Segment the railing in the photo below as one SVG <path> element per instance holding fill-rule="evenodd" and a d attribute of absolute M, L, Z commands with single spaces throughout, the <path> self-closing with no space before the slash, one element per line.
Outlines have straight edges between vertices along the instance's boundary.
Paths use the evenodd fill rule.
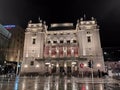
<path fill-rule="evenodd" d="M 41 61 L 50 60 L 48 61 L 53 60 L 58 60 L 56 61 L 65 60 L 87 60 L 87 58 L 83 57 L 61 57 L 53 58 L 50 57 L 46 58 L 37 58 L 34 60 L 39 61 Z"/>

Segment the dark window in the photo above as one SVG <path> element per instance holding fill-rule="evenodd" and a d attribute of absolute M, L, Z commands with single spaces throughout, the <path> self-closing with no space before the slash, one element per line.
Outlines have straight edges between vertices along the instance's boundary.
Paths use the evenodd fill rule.
<path fill-rule="evenodd" d="M 34 38 L 32 43 L 35 44 L 36 43 L 36 39 Z"/>
<path fill-rule="evenodd" d="M 16 41 L 19 42 L 19 39 Z"/>
<path fill-rule="evenodd" d="M 76 43 L 78 41 L 74 40 L 73 39 L 73 43 Z"/>
<path fill-rule="evenodd" d="M 34 65 L 34 61 L 31 61 L 30 64 L 32 67 Z"/>
<path fill-rule="evenodd" d="M 87 38 L 88 43 L 89 42 L 91 42 L 91 37 L 89 35 Z"/>
<path fill-rule="evenodd" d="M 53 43 L 57 43 L 57 41 L 53 41 Z"/>
<path fill-rule="evenodd" d="M 48 43 L 51 43 L 49 40 Z"/>
<path fill-rule="evenodd" d="M 87 34 L 90 34 L 90 32 L 87 32 Z"/>
<path fill-rule="evenodd" d="M 70 40 L 67 40 L 67 43 L 70 43 Z"/>
<path fill-rule="evenodd" d="M 63 43 L 63 40 L 60 40 L 60 43 Z"/>

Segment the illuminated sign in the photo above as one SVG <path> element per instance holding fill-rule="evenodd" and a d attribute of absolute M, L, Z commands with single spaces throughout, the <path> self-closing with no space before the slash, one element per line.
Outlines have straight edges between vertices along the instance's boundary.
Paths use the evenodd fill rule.
<path fill-rule="evenodd" d="M 15 25 L 3 25 L 4 28 L 8 29 L 15 28 L 17 26 Z"/>

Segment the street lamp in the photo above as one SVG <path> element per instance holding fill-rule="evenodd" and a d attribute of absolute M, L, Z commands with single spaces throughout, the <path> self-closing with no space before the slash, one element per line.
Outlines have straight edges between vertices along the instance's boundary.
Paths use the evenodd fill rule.
<path fill-rule="evenodd" d="M 27 63 L 25 66 L 24 64 L 24 68 L 27 68 L 28 67 Z"/>

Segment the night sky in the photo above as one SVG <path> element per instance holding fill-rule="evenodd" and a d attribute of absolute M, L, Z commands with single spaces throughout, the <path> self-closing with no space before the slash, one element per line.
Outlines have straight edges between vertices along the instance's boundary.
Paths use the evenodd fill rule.
<path fill-rule="evenodd" d="M 95 17 L 100 27 L 100 29 L 101 43 L 102 47 L 119 47 L 120 45 L 120 38 L 119 40 L 120 34 L 119 36 L 120 30 L 120 0 L 72 0 L 74 1 L 70 0 L 0 0 L 0 23 L 3 24 L 16 24 L 21 26 L 26 29 L 27 23 L 30 19 L 34 21 L 32 22 L 37 22 L 40 15 L 41 19 L 46 21 L 49 26 L 50 23 L 61 22 L 69 22 L 76 23 L 77 19 L 78 19 L 84 16 L 85 13 L 88 20 L 92 17 Z"/>

